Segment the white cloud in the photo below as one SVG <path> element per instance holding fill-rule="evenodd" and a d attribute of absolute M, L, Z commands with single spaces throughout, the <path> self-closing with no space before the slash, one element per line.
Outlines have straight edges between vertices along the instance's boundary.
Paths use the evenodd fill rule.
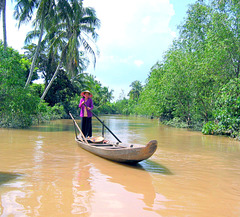
<path fill-rule="evenodd" d="M 135 60 L 134 63 L 136 65 L 139 67 L 145 63 L 141 60 Z"/>
<path fill-rule="evenodd" d="M 97 15 L 101 21 L 101 28 L 99 31 L 100 38 L 98 43 L 100 47 L 104 49 L 107 45 L 118 46 L 125 46 L 132 43 L 135 43 L 137 38 L 147 36 L 155 32 L 162 33 L 167 32 L 171 32 L 168 26 L 170 20 L 172 15 L 174 15 L 174 11 L 172 6 L 169 2 L 169 0 L 124 0 L 120 1 L 104 0 L 88 0 L 83 3 L 87 6 L 91 6 L 96 9 Z"/>
<path fill-rule="evenodd" d="M 143 18 L 142 21 L 143 26 L 144 25 L 148 25 L 150 23 L 151 19 L 151 17 L 149 16 L 147 16 Z"/>
<path fill-rule="evenodd" d="M 97 15 L 101 22 L 101 27 L 99 31 L 99 37 L 98 46 L 100 50 L 100 57 L 97 63 L 95 71 L 90 72 L 95 75 L 105 84 L 107 83 L 109 88 L 114 90 L 116 96 L 124 89 L 128 93 L 131 82 L 135 80 L 138 80 L 144 83 L 151 68 L 162 56 L 163 52 L 167 50 L 168 47 L 175 35 L 175 33 L 170 29 L 169 24 L 171 19 L 174 14 L 173 5 L 167 0 L 124 0 L 120 1 L 106 0 L 88 0 L 83 3 L 96 9 Z"/>

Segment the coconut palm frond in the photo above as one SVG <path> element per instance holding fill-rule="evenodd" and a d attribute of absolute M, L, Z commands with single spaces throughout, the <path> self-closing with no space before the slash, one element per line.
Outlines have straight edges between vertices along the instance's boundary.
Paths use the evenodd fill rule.
<path fill-rule="evenodd" d="M 39 37 L 40 33 L 40 30 L 35 30 L 37 31 L 33 30 L 35 31 L 31 31 L 27 33 L 24 43 L 25 45 L 31 43 L 32 41 L 33 40 Z"/>

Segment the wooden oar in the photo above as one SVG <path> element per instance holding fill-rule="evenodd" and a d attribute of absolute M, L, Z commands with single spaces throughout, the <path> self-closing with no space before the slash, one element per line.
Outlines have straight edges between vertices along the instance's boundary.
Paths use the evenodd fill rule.
<path fill-rule="evenodd" d="M 86 143 L 88 144 L 88 142 L 85 137 L 83 133 L 78 125 L 70 112 L 69 113 L 70 116 L 74 122 L 75 125 L 78 129 L 81 135 L 85 142 Z M 83 141 L 82 138 L 81 140 Z"/>
<path fill-rule="evenodd" d="M 101 119 L 99 119 L 99 117 L 91 110 L 89 110 L 93 115 L 94 116 L 98 119 L 98 121 L 102 123 L 102 124 L 115 138 L 121 143 L 122 143 L 120 139 L 118 139 L 118 137 L 107 127 Z M 88 107 L 85 103 L 83 104 L 87 107 L 86 108 Z"/>

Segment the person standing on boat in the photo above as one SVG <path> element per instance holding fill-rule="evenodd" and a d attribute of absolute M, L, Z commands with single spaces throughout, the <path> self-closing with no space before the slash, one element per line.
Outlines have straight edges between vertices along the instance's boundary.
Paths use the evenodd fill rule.
<path fill-rule="evenodd" d="M 81 129 L 85 137 L 92 137 L 92 115 L 91 110 L 92 110 L 94 106 L 93 105 L 92 96 L 93 96 L 90 91 L 86 90 L 87 91 L 83 91 L 81 94 L 82 97 L 80 101 L 79 106 L 81 109 L 80 113 L 81 121 Z"/>

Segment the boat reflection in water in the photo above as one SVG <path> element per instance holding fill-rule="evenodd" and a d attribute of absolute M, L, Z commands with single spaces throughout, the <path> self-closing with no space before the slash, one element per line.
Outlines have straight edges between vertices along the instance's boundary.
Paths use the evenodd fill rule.
<path fill-rule="evenodd" d="M 23 175 L 21 174 L 9 172 L 1 172 L 0 170 L 0 186 L 7 183 L 7 182 L 11 182 L 10 181 L 15 179 Z"/>
<path fill-rule="evenodd" d="M 157 173 L 167 175 L 173 175 L 173 173 L 166 167 L 152 160 L 147 160 L 143 161 L 137 164 L 137 165 L 134 167 L 138 169 L 148 171 L 146 172 Z M 130 164 L 129 166 L 131 166 Z"/>
<path fill-rule="evenodd" d="M 151 173 L 157 173 L 165 175 L 171 175 L 172 173 L 165 167 L 150 160 L 143 161 L 135 165 L 123 164 L 113 162 L 99 157 L 80 149 L 79 151 L 84 152 L 85 157 L 83 162 L 76 163 L 74 180 L 73 183 L 74 194 L 73 213 L 76 214 L 88 214 L 100 216 L 107 216 L 113 213 L 117 213 L 117 216 L 132 216 L 142 216 L 157 216 L 156 211 L 163 208 L 160 203 L 161 201 L 166 201 L 165 197 L 157 193 L 154 188 Z"/>

